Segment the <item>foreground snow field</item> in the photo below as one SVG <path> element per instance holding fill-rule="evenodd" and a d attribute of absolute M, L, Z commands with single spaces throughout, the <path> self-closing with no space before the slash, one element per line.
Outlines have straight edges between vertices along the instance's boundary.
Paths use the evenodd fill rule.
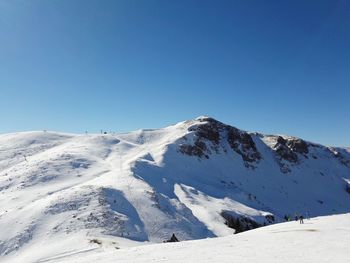
<path fill-rule="evenodd" d="M 229 236 L 227 240 L 197 241 L 205 247 L 219 241 L 218 248 L 233 238 L 232 233 L 284 221 L 285 216 L 293 217 L 297 214 L 308 214 L 312 217 L 350 213 L 350 156 L 349 149 L 323 146 L 290 136 L 268 135 L 243 131 L 207 117 L 201 117 L 194 120 L 186 121 L 163 129 L 143 130 L 120 134 L 77 135 L 52 132 L 28 132 L 0 135 L 0 261 L 12 260 L 16 262 L 42 262 L 75 254 L 91 256 L 98 252 L 111 250 L 114 256 L 116 248 L 162 242 L 175 233 L 180 240 L 187 240 Z M 154 246 L 154 249 L 168 249 L 174 245 Z M 153 245 L 133 249 L 146 252 Z M 119 257 L 128 251 L 118 250 Z M 196 243 L 175 244 L 179 247 Z M 315 231 L 304 232 L 317 235 Z"/>
<path fill-rule="evenodd" d="M 45 262 L 90 263 L 113 263 L 152 262 L 156 263 L 161 262 L 175 263 L 180 262 L 195 262 L 228 263 L 237 262 L 254 263 L 258 262 L 267 263 L 291 263 L 300 262 L 310 263 L 314 262 L 321 263 L 342 263 L 349 262 L 350 254 L 349 246 L 350 242 L 350 214 L 313 218 L 302 224 L 295 222 L 282 223 L 269 226 L 234 235 L 224 237 L 174 243 L 155 244 L 132 247 L 126 247 L 133 244 L 125 244 L 119 249 L 115 249 L 108 244 L 92 245 L 76 250 L 67 248 L 67 252 L 42 258 L 36 262 Z M 13 262 L 27 262 L 28 257 L 16 257 Z M 41 253 L 39 248 L 31 253 Z M 116 242 L 117 246 L 124 242 Z"/>

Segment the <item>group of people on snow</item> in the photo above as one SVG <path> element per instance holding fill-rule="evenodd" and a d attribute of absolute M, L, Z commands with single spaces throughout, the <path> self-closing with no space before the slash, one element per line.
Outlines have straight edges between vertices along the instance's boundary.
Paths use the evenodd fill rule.
<path fill-rule="evenodd" d="M 295 221 L 299 221 L 300 224 L 304 224 L 304 216 L 301 214 L 295 213 L 295 218 L 294 216 Z M 284 217 L 285 221 L 292 221 L 292 217 L 289 215 L 285 215 Z M 310 218 L 308 211 L 306 214 L 307 219 L 309 220 Z"/>

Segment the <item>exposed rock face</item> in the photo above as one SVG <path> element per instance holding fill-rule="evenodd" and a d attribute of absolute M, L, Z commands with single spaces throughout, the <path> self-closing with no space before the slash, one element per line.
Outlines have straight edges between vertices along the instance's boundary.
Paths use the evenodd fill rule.
<path fill-rule="evenodd" d="M 192 156 L 204 157 L 208 159 L 211 153 L 214 152 L 219 153 L 221 148 L 225 153 L 226 150 L 224 146 L 227 142 L 231 149 L 241 156 L 245 166 L 249 168 L 254 168 L 261 158 L 261 154 L 259 153 L 251 135 L 234 127 L 224 124 L 212 118 L 205 117 L 197 119 L 198 122 L 187 129 L 191 132 L 195 132 L 195 140 L 193 144 L 184 144 L 180 145 L 179 151 L 185 154 Z"/>
<path fill-rule="evenodd" d="M 235 216 L 229 211 L 223 211 L 221 214 L 222 217 L 226 220 L 225 223 L 228 227 L 232 228 L 235 230 L 234 234 L 240 233 L 246 231 L 257 228 L 262 226 L 264 225 L 259 224 L 253 220 L 247 217 L 243 216 Z"/>
<path fill-rule="evenodd" d="M 221 132 L 226 129 L 226 125 L 212 118 L 204 118 L 199 120 L 204 123 L 200 125 L 192 127 L 189 128 L 189 131 L 195 131 L 197 136 L 202 139 L 204 139 L 208 140 L 212 142 L 216 145 L 218 145 L 220 141 L 220 132 Z"/>
<path fill-rule="evenodd" d="M 289 165 L 294 165 L 300 163 L 301 160 L 300 157 L 303 156 L 308 159 L 309 147 L 308 143 L 298 138 L 291 137 L 287 138 L 283 138 L 282 136 L 277 136 L 276 143 L 273 147 L 274 152 L 275 151 L 278 162 L 283 173 L 287 173 L 291 171 Z"/>
<path fill-rule="evenodd" d="M 229 127 L 228 132 L 228 142 L 232 149 L 242 156 L 243 161 L 245 162 L 246 166 L 251 166 L 249 165 L 255 162 L 256 162 L 261 159 L 261 156 L 257 149 L 255 144 L 250 134 L 241 131 L 233 127 Z"/>
<path fill-rule="evenodd" d="M 288 146 L 287 141 L 283 137 L 279 136 L 277 139 L 277 142 L 275 146 L 274 147 L 276 153 L 279 157 L 281 159 L 286 160 L 290 162 L 297 163 L 298 161 L 298 157 L 296 153 Z"/>
<path fill-rule="evenodd" d="M 307 143 L 301 139 L 295 138 L 297 139 L 291 139 L 287 140 L 287 146 L 294 152 L 295 152 L 306 155 L 307 153 L 308 155 L 309 151 Z"/>
<path fill-rule="evenodd" d="M 265 217 L 265 221 L 261 223 L 259 223 L 248 217 L 240 215 L 236 215 L 234 212 L 230 211 L 222 211 L 221 215 L 225 220 L 225 224 L 229 227 L 235 229 L 235 234 L 253 229 L 263 226 L 274 223 L 275 221 L 275 217 L 271 214 L 266 215 Z"/>
<path fill-rule="evenodd" d="M 199 141 L 195 141 L 194 145 L 190 145 L 186 144 L 180 145 L 179 151 L 184 154 L 186 154 L 192 156 L 197 156 L 201 158 L 204 157 L 208 159 L 209 157 L 206 153 L 207 151 L 207 147 L 205 143 L 201 141 L 197 140 Z"/>
<path fill-rule="evenodd" d="M 244 166 L 248 168 L 254 169 L 258 166 L 259 162 L 262 158 L 262 154 L 259 151 L 253 138 L 251 133 L 246 132 L 225 124 L 209 117 L 200 117 L 195 120 L 186 122 L 187 128 L 190 133 L 194 135 L 193 137 L 186 135 L 182 138 L 184 142 L 179 146 L 178 151 L 189 156 L 196 156 L 202 159 L 209 159 L 213 153 L 226 153 L 232 150 L 239 155 L 242 159 Z M 261 138 L 268 138 L 269 146 L 274 154 L 282 172 L 287 173 L 291 172 L 292 167 L 299 164 L 306 159 L 312 158 L 317 159 L 318 157 L 314 154 L 312 148 L 319 148 L 323 146 L 311 143 L 295 137 L 286 137 L 271 135 L 261 135 Z M 344 165 L 350 168 L 350 151 L 339 148 L 329 148 L 323 147 L 328 151 Z"/>

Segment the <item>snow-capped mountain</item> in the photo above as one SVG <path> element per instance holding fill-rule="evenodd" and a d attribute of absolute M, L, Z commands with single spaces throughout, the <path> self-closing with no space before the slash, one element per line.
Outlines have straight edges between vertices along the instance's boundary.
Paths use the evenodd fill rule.
<path fill-rule="evenodd" d="M 50 244 L 42 253 L 49 256 L 52 250 L 65 252 L 66 248 L 100 240 L 113 246 L 114 238 L 121 237 L 136 241 L 162 242 L 175 233 L 180 240 L 196 239 L 227 235 L 264 225 L 282 221 L 286 215 L 293 217 L 296 213 L 312 217 L 350 212 L 350 149 L 329 147 L 305 141 L 299 138 L 246 132 L 208 117 L 200 117 L 194 120 L 186 121 L 163 129 L 143 130 L 120 134 L 79 135 L 48 132 L 28 132 L 0 135 L 0 254 L 5 258 L 12 258 L 17 255 L 24 255 Z"/>

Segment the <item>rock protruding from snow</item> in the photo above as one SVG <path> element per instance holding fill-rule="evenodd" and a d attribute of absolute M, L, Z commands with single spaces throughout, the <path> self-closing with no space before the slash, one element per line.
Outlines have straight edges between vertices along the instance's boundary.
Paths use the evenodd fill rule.
<path fill-rule="evenodd" d="M 251 135 L 246 132 L 225 124 L 209 117 L 201 117 L 196 119 L 188 128 L 188 131 L 194 133 L 194 140 L 192 144 L 186 143 L 180 145 L 180 152 L 191 156 L 195 156 L 208 159 L 212 153 L 218 153 L 227 151 L 226 145 L 228 144 L 233 151 L 240 155 L 244 164 L 248 168 L 254 168 L 261 158 L 261 154 L 259 152 Z"/>

